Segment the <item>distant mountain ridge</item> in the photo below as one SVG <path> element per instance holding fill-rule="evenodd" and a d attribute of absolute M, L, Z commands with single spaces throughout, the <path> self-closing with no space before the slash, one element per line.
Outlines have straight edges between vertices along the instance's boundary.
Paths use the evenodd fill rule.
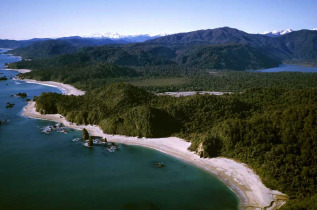
<path fill-rule="evenodd" d="M 0 48 L 11 48 L 13 49 L 22 47 L 26 47 L 35 43 L 40 42 L 51 40 L 75 40 L 78 44 L 81 40 L 81 42 L 86 43 L 82 45 L 89 46 L 98 46 L 106 44 L 116 44 L 133 43 L 142 42 L 164 36 L 167 34 L 165 33 L 157 34 L 153 35 L 149 34 L 129 35 L 122 35 L 118 33 L 114 32 L 107 32 L 105 33 L 99 33 L 93 34 L 89 36 L 75 36 L 55 38 L 37 38 L 26 40 L 16 40 L 4 39 L 0 39 Z"/>
<path fill-rule="evenodd" d="M 101 39 L 106 38 L 114 40 L 124 40 L 130 42 L 142 42 L 150 39 L 154 39 L 162 36 L 166 36 L 167 35 L 166 33 L 154 34 L 146 34 L 128 35 L 123 35 L 116 32 L 108 32 L 104 33 L 97 33 L 90 35 L 86 36 L 82 36 L 82 38 L 92 38 Z"/>
<path fill-rule="evenodd" d="M 191 32 L 168 35 L 138 43 L 131 43 L 118 39 L 69 37 L 71 38 L 64 38 L 54 41 L 50 40 L 31 45 L 27 47 L 17 49 L 11 52 L 26 58 L 34 59 L 55 56 L 65 54 L 70 54 L 67 59 L 81 57 L 92 63 L 99 62 L 104 62 L 133 67 L 157 66 L 172 65 L 180 68 L 215 69 L 223 69 L 240 70 L 265 68 L 278 66 L 282 62 L 290 62 L 294 63 L 307 62 L 316 62 L 317 58 L 317 31 L 307 30 L 294 31 L 281 36 L 271 37 L 259 34 L 250 34 L 240 30 L 228 27 L 224 27 L 214 29 L 200 30 Z"/>
<path fill-rule="evenodd" d="M 269 36 L 258 34 L 249 34 L 243 31 L 234 28 L 226 27 L 221 27 L 223 28 L 210 29 L 170 35 L 147 41 L 143 43 L 167 46 L 172 44 L 177 45 L 183 44 L 200 45 L 219 45 L 238 44 L 251 46 L 261 51 L 265 54 L 273 58 L 281 60 L 312 60 L 316 61 L 317 57 L 317 31 L 309 30 L 301 30 L 288 33 L 282 36 L 271 37 Z"/>

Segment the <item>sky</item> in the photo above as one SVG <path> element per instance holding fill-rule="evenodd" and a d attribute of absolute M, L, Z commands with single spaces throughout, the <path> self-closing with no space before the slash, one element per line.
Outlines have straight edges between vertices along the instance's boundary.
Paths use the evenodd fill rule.
<path fill-rule="evenodd" d="M 81 36 L 107 32 L 117 32 L 124 35 L 143 34 L 158 34 L 163 32 L 168 34 L 214 28 L 227 26 L 240 29 L 249 33 L 262 33 L 265 31 L 270 31 L 290 28 L 296 30 L 317 28 L 317 0 L 0 0 L 0 39 L 14 39 L 49 38 L 78 35 Z"/>

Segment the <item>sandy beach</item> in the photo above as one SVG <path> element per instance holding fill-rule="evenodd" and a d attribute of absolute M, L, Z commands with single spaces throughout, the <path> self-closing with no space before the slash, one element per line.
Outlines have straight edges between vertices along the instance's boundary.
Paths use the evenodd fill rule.
<path fill-rule="evenodd" d="M 59 89 L 64 93 L 62 94 L 69 95 L 84 95 L 85 93 L 85 91 L 80 90 L 70 85 L 57 82 L 49 81 L 40 81 L 28 79 L 26 79 L 22 80 L 28 83 L 32 83 L 39 84 L 47 86 L 55 87 Z"/>
<path fill-rule="evenodd" d="M 29 79 L 23 79 L 24 82 L 38 84 L 48 86 L 55 87 L 62 91 L 63 94 L 68 95 L 84 95 L 85 93 L 85 91 L 80 90 L 76 88 L 71 85 L 61 83 L 52 81 L 40 81 Z M 16 71 L 20 73 L 27 73 L 32 71 L 28 69 L 2 69 L 5 70 L 12 71 Z"/>
<path fill-rule="evenodd" d="M 29 102 L 27 106 L 23 110 L 22 115 L 26 117 L 53 121 L 62 123 L 67 127 L 79 130 L 86 128 L 90 135 L 106 138 L 110 142 L 141 146 L 157 150 L 194 165 L 214 175 L 232 189 L 236 193 L 240 200 L 240 209 L 276 209 L 285 203 L 288 197 L 282 193 L 268 188 L 263 184 L 259 176 L 245 164 L 226 158 L 221 157 L 213 158 L 202 158 L 187 149 L 191 143 L 177 137 L 159 138 L 142 138 L 104 134 L 100 127 L 93 125 L 77 125 L 69 122 L 62 116 L 58 114 L 54 114 L 42 115 L 36 111 L 35 102 Z M 26 79 L 26 82 L 52 86 L 60 89 L 65 95 L 82 95 L 86 92 L 77 89 L 73 86 L 51 81 L 39 81 Z M 24 69 L 22 70 L 16 70 L 22 73 L 30 72 L 30 70 Z"/>
<path fill-rule="evenodd" d="M 32 71 L 28 69 L 1 69 L 3 70 L 14 71 L 18 71 L 20 73 L 27 73 Z"/>

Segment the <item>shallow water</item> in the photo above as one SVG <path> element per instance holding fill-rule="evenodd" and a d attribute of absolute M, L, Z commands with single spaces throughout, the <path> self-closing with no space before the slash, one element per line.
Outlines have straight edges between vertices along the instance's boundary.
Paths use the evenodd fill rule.
<path fill-rule="evenodd" d="M 60 92 L 57 88 L 32 84 L 10 79 L 10 80 L 0 82 L 0 121 L 8 120 L 0 128 L 0 209 L 238 209 L 238 199 L 232 191 L 215 177 L 204 171 L 172 157 L 154 150 L 135 146 L 119 145 L 119 151 L 110 153 L 102 146 L 91 148 L 84 147 L 82 141 L 71 141 L 82 134 L 78 131 L 71 131 L 66 134 L 55 132 L 47 134 L 40 131 L 43 126 L 55 124 L 52 122 L 26 118 L 19 115 L 26 104 L 25 99 L 9 96 L 25 91 L 30 99 L 44 92 Z M 9 78 L 17 74 L 15 71 L 0 71 L 1 76 L 5 75 Z M 15 61 L 11 57 L 8 61 L 0 55 L 0 64 Z M 167 165 L 163 168 L 155 168 L 155 162 L 162 162 Z M 14 103 L 14 107 L 10 109 L 5 108 L 7 102 Z"/>

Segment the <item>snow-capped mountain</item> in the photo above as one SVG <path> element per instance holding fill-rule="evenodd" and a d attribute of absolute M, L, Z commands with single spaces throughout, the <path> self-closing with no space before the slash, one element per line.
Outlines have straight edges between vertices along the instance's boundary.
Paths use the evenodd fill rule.
<path fill-rule="evenodd" d="M 88 38 L 103 38 L 118 39 L 123 38 L 123 36 L 118 33 L 114 32 L 108 32 L 104 33 L 95 33 L 87 36 L 83 36 L 83 37 Z"/>
<path fill-rule="evenodd" d="M 129 42 L 142 42 L 147 40 L 156 38 L 167 35 L 166 33 L 154 34 L 147 34 L 129 35 L 122 35 L 116 32 L 106 32 L 104 33 L 96 33 L 91 35 L 85 36 L 81 36 L 84 38 L 88 38 L 103 39 L 107 39 L 124 41 Z"/>
<path fill-rule="evenodd" d="M 273 37 L 278 36 L 284 35 L 294 31 L 295 30 L 289 29 L 285 29 L 287 30 L 275 30 L 270 32 L 268 31 L 267 31 L 262 34 Z"/>
<path fill-rule="evenodd" d="M 276 30 L 269 32 L 271 31 L 265 31 L 263 34 L 267 36 L 274 37 L 275 37 L 287 34 L 292 32 L 296 30 L 291 29 L 287 29 L 285 30 Z M 317 28 L 312 28 L 314 29 L 307 29 L 310 30 L 317 31 Z"/>

